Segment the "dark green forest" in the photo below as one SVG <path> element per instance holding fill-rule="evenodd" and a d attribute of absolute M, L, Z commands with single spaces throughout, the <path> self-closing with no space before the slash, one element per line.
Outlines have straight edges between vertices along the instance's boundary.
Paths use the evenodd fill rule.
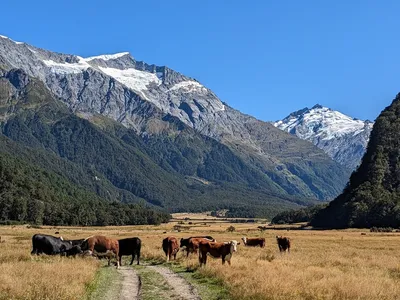
<path fill-rule="evenodd" d="M 0 153 L 0 221 L 12 220 L 24 223 L 50 225 L 79 225 L 83 226 L 94 225 L 115 225 L 138 224 L 157 224 L 168 221 L 170 217 L 167 213 L 155 210 L 139 204 L 123 204 L 116 202 L 108 202 L 93 193 L 80 188 L 52 172 L 46 171 L 7 154 Z"/>
<path fill-rule="evenodd" d="M 319 211 L 327 206 L 327 204 L 318 204 L 320 205 L 316 205 L 302 208 L 295 210 L 288 210 L 277 214 L 271 221 L 272 224 L 288 224 L 304 222 L 310 222 L 315 216 Z"/>

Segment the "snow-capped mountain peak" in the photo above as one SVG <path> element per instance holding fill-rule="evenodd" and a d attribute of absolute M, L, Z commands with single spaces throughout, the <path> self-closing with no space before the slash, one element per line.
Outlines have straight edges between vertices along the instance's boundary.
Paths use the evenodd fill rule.
<path fill-rule="evenodd" d="M 365 151 L 373 123 L 368 120 L 364 121 L 350 117 L 340 112 L 317 104 L 310 109 L 306 108 L 302 109 L 291 114 L 282 120 L 275 122 L 274 126 L 297 136 L 302 139 L 310 141 L 330 155 L 334 159 L 343 164 L 352 168 L 356 167 Z"/>
<path fill-rule="evenodd" d="M 317 104 L 310 109 L 306 108 L 289 115 L 289 116 L 284 119 L 274 123 L 275 126 L 283 130 L 296 135 L 303 139 L 308 139 L 317 137 L 323 140 L 329 140 L 350 134 L 352 135 L 356 135 L 365 129 L 365 127 L 372 127 L 372 124 L 368 120 L 367 122 L 350 117 L 340 112 Z"/>

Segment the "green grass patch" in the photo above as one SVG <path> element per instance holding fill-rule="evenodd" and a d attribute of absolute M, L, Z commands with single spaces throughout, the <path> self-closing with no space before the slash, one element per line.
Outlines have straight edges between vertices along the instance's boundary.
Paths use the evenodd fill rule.
<path fill-rule="evenodd" d="M 173 271 L 181 276 L 185 279 L 196 288 L 202 300 L 227 300 L 231 299 L 228 288 L 227 287 L 222 280 L 212 276 L 209 276 L 200 272 L 197 267 L 191 268 L 183 266 L 179 264 L 173 263 L 167 264 Z"/>
<path fill-rule="evenodd" d="M 95 278 L 86 288 L 87 299 L 92 300 L 96 300 L 117 299 L 119 298 L 119 294 L 121 290 L 122 284 L 122 276 L 118 273 L 116 268 L 111 266 L 104 266 L 99 268 L 96 274 Z"/>
<path fill-rule="evenodd" d="M 144 300 L 172 299 L 176 298 L 173 289 L 160 274 L 150 269 L 143 266 L 135 266 L 135 270 L 141 278 L 141 299 Z"/>

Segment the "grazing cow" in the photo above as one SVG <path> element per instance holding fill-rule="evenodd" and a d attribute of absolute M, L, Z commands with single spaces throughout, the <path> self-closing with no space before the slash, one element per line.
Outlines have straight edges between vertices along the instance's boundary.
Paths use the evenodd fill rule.
<path fill-rule="evenodd" d="M 179 250 L 179 246 L 178 241 L 175 237 L 171 236 L 167 237 L 168 238 L 163 239 L 162 245 L 163 251 L 164 251 L 167 258 L 167 261 L 171 260 L 171 259 L 173 255 L 175 260 L 176 258 L 177 253 Z"/>
<path fill-rule="evenodd" d="M 139 265 L 140 260 L 141 242 L 140 238 L 136 237 L 132 237 L 134 238 L 130 238 L 122 239 L 118 240 L 119 246 L 119 263 L 121 266 L 121 259 L 123 255 L 132 255 L 132 259 L 131 260 L 130 265 L 132 265 L 136 254 L 137 258 L 137 265 Z"/>
<path fill-rule="evenodd" d="M 286 251 L 287 249 L 288 253 L 290 252 L 290 248 L 291 244 L 290 239 L 287 237 L 280 236 L 276 236 L 278 246 L 281 253 Z"/>
<path fill-rule="evenodd" d="M 85 239 L 81 245 L 81 251 L 88 251 L 89 255 L 104 256 L 108 257 L 108 265 L 110 265 L 111 257 L 115 256 L 117 260 L 117 268 L 119 268 L 119 245 L 118 240 L 110 238 L 101 235 L 92 236 Z"/>
<path fill-rule="evenodd" d="M 237 251 L 237 247 L 240 243 L 235 240 L 231 240 L 230 242 L 225 242 L 221 243 L 201 241 L 199 245 L 199 258 L 200 266 L 206 265 L 207 257 L 208 252 L 212 257 L 217 258 L 222 257 L 222 264 L 224 265 L 226 260 L 230 266 L 231 262 L 230 262 L 233 253 Z"/>
<path fill-rule="evenodd" d="M 64 253 L 67 257 L 72 256 L 76 257 L 76 255 L 80 254 L 84 253 L 83 252 L 80 245 L 74 245 L 76 246 L 71 246 L 73 247 L 69 249 L 64 252 L 63 255 Z"/>
<path fill-rule="evenodd" d="M 69 242 L 70 242 L 72 246 L 79 246 L 86 240 L 84 239 L 78 239 L 74 240 L 65 240 Z"/>
<path fill-rule="evenodd" d="M 48 255 L 52 255 L 61 254 L 73 247 L 69 241 L 64 241 L 62 237 L 55 237 L 50 235 L 40 234 L 35 234 L 32 238 L 32 243 L 33 249 L 30 254 L 41 254 L 43 253 Z"/>
<path fill-rule="evenodd" d="M 259 246 L 262 248 L 266 247 L 265 246 L 265 238 L 252 238 L 242 237 L 243 242 L 245 246 L 250 246 L 254 247 Z"/>
<path fill-rule="evenodd" d="M 196 237 L 182 238 L 181 237 L 180 243 L 180 247 L 186 247 L 187 257 L 189 256 L 189 253 L 197 253 L 197 251 L 199 247 L 199 242 L 202 240 L 213 242 L 217 242 L 216 241 L 213 237 L 209 236 L 194 236 Z"/>

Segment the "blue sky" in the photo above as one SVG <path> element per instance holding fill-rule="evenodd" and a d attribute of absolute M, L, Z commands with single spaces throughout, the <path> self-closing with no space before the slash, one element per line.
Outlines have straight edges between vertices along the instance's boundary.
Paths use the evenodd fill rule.
<path fill-rule="evenodd" d="M 263 1 L 210 0 L 194 1 L 173 0 L 113 1 L 56 1 L 52 0 L 26 1 L 2 1 L 1 6 L 0 33 L 18 41 L 22 41 L 54 51 L 87 56 L 129 51 L 136 59 L 159 65 L 166 65 L 186 75 L 195 78 L 215 92 L 221 99 L 233 107 L 263 120 L 277 120 L 296 110 L 319 103 L 357 118 L 374 120 L 383 108 L 390 104 L 395 95 L 400 91 L 399 76 L 400 56 L 399 21 L 400 1 L 343 1 Z"/>

